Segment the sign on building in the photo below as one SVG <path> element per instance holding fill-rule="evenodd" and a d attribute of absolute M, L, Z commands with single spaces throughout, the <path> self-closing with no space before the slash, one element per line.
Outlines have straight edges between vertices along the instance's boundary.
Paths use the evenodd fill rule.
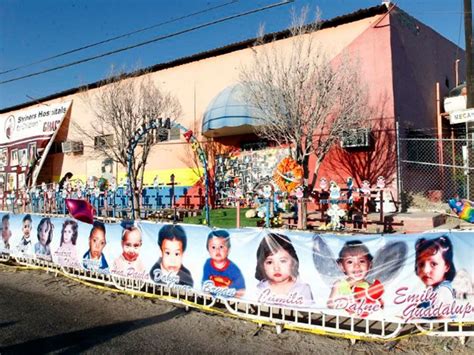
<path fill-rule="evenodd" d="M 44 105 L 35 108 L 18 111 L 14 113 L 10 113 L 0 116 L 0 177 L 3 177 L 6 182 L 6 186 L 0 186 L 0 187 L 8 191 L 19 189 L 26 185 L 30 186 L 34 184 L 37 176 L 43 164 L 50 147 L 58 131 L 71 104 L 71 100 L 63 103 Z"/>
<path fill-rule="evenodd" d="M 450 124 L 456 124 L 468 122 L 474 122 L 474 108 L 470 108 L 470 109 L 461 110 L 450 113 Z"/>

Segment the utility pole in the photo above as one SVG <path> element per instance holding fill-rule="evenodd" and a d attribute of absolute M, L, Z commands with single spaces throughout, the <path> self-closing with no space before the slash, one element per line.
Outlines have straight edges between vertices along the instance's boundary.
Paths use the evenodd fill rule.
<path fill-rule="evenodd" d="M 465 35 L 466 57 L 466 86 L 467 96 L 466 109 L 474 108 L 474 72 L 473 68 L 474 64 L 473 59 L 473 51 L 474 47 L 473 42 L 472 15 L 472 4 L 471 0 L 464 0 L 464 15 Z M 467 141 L 471 148 L 468 152 L 469 155 L 468 160 L 468 164 L 469 168 L 474 167 L 474 122 L 467 122 Z M 474 196 L 474 184 L 470 184 L 472 170 L 470 169 L 467 177 L 468 181 L 467 198 L 471 200 Z"/>
<path fill-rule="evenodd" d="M 474 108 L 474 69 L 473 52 L 474 48 L 473 39 L 472 16 L 473 18 L 472 8 L 472 4 L 471 0 L 464 0 L 464 16 L 465 34 L 466 56 L 466 78 L 467 100 L 467 104 L 466 108 Z M 471 124 L 470 131 L 474 131 L 474 124 Z"/>

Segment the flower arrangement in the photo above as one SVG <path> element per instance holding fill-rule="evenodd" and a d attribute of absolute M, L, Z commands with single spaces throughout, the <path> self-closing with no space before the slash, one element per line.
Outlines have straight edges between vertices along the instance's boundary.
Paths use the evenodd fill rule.
<path fill-rule="evenodd" d="M 282 192 L 291 192 L 300 185 L 303 178 L 303 169 L 292 157 L 288 156 L 281 160 L 277 166 L 275 172 L 273 176 L 274 181 Z"/>

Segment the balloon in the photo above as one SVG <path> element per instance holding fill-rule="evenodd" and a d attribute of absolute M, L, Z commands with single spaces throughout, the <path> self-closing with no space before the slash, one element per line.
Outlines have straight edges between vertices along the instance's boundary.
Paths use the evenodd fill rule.
<path fill-rule="evenodd" d="M 93 224 L 94 220 L 94 209 L 90 203 L 84 200 L 76 199 L 66 199 L 65 201 L 67 209 L 72 217 L 78 220 L 89 224 Z"/>

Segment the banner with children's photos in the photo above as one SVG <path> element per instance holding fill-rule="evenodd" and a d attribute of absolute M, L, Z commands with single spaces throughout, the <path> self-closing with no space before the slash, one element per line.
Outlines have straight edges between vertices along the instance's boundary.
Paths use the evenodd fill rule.
<path fill-rule="evenodd" d="M 333 314 L 352 315 L 363 318 L 411 322 L 444 319 L 463 321 L 474 321 L 474 295 L 473 290 L 474 262 L 472 257 L 474 248 L 474 233 L 466 231 L 432 232 L 419 234 L 367 235 L 339 235 L 277 230 L 246 229 L 211 229 L 205 226 L 164 224 L 143 222 L 129 225 L 95 223 L 91 225 L 71 219 L 42 217 L 34 215 L 18 215 L 2 213 L 2 252 L 15 256 L 26 256 L 52 261 L 60 265 L 94 270 L 184 289 L 190 289 L 224 298 L 239 298 L 262 304 L 320 311 Z"/>

